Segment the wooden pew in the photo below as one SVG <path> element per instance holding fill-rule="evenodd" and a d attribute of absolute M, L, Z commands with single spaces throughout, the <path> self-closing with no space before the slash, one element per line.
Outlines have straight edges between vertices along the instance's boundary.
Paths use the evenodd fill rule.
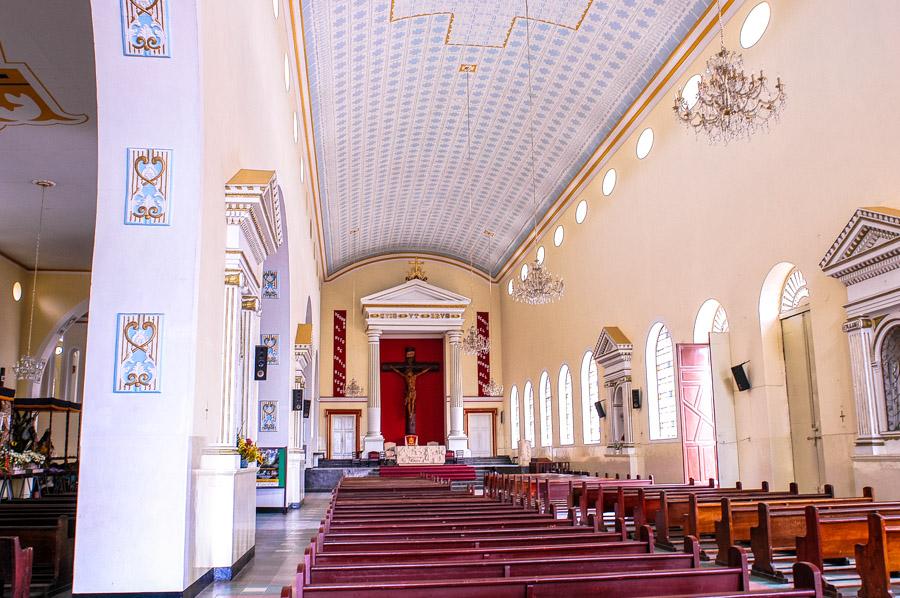
<path fill-rule="evenodd" d="M 888 524 L 888 519 L 879 513 L 868 513 L 868 541 L 864 544 L 856 544 L 855 549 L 856 569 L 861 579 L 862 585 L 858 595 L 861 598 L 887 598 L 895 595 L 891 588 L 891 571 L 900 571 L 900 524 Z"/>
<path fill-rule="evenodd" d="M 875 504 L 857 508 L 857 514 L 845 513 L 824 513 L 812 505 L 805 507 L 806 534 L 796 538 L 797 558 L 817 566 L 820 570 L 824 569 L 826 560 L 852 558 L 855 554 L 856 544 L 864 544 L 868 539 L 868 514 L 877 513 L 883 516 L 888 525 L 893 526 L 900 524 L 900 509 L 893 508 L 881 509 Z"/>
<path fill-rule="evenodd" d="M 22 548 L 18 537 L 2 536 L 0 540 L 0 578 L 9 589 L 11 598 L 29 598 L 32 582 L 33 548 Z M 49 588 L 49 584 L 36 589 L 41 589 L 45 592 Z M 0 594 L 3 594 L 2 588 Z"/>
<path fill-rule="evenodd" d="M 805 564 L 798 564 L 796 592 L 784 591 L 743 594 L 749 589 L 746 554 L 735 546 L 731 551 L 731 560 L 728 568 L 699 568 L 682 570 L 638 571 L 592 574 L 527 575 L 518 577 L 503 577 L 399 581 L 353 582 L 349 583 L 309 584 L 301 577 L 293 590 L 289 587 L 283 590 L 283 598 L 298 597 L 357 598 L 364 595 L 370 598 L 438 596 L 449 598 L 557 597 L 583 595 L 607 595 L 620 597 L 639 596 L 703 596 L 707 597 L 737 595 L 778 596 L 821 596 L 821 581 L 816 570 Z"/>
<path fill-rule="evenodd" d="M 15 521 L 10 520 L 0 521 L 0 537 L 19 537 L 20 546 L 33 548 L 32 577 L 35 582 L 48 585 L 50 587 L 64 587 L 71 581 L 72 569 L 72 562 L 68 537 L 68 518 L 64 516 L 49 516 L 45 517 L 19 518 Z"/>

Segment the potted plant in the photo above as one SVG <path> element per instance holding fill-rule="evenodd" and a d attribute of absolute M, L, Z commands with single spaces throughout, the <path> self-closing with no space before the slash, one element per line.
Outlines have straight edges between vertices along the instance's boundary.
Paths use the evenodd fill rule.
<path fill-rule="evenodd" d="M 238 436 L 237 443 L 238 452 L 241 458 L 241 468 L 245 468 L 248 467 L 250 463 L 258 463 L 262 462 L 263 458 L 262 454 L 258 446 L 249 438 L 245 438 Z"/>

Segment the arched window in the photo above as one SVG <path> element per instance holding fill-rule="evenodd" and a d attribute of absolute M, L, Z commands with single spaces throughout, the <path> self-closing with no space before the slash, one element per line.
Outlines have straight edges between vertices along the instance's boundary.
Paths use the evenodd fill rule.
<path fill-rule="evenodd" d="M 519 402 L 518 391 L 517 386 L 513 386 L 510 395 L 510 415 L 511 437 L 511 445 L 513 449 L 517 448 L 520 437 Z"/>
<path fill-rule="evenodd" d="M 787 278 L 782 289 L 780 307 L 780 313 L 784 313 L 801 307 L 808 304 L 810 295 L 805 277 L 796 267 Z"/>
<path fill-rule="evenodd" d="M 673 345 L 669 331 L 662 323 L 657 323 L 651 328 L 647 343 L 646 354 L 650 433 L 650 440 L 673 439 L 677 437 L 677 421 L 674 372 L 674 354 Z"/>
<path fill-rule="evenodd" d="M 729 325 L 726 312 L 723 306 L 715 299 L 708 299 L 701 306 L 696 316 L 694 328 L 694 343 L 709 343 L 709 333 L 724 333 L 729 331 Z"/>
<path fill-rule="evenodd" d="M 884 393 L 886 421 L 887 427 L 886 431 L 893 432 L 900 430 L 900 326 L 894 326 L 887 333 L 882 342 L 880 354 L 881 362 L 881 369 Z"/>
<path fill-rule="evenodd" d="M 540 393 L 541 419 L 541 447 L 547 447 L 552 445 L 552 405 L 551 386 L 548 373 L 544 371 L 541 376 L 539 389 Z"/>
<path fill-rule="evenodd" d="M 570 371 L 568 365 L 564 364 L 560 370 L 558 385 L 558 403 L 560 427 L 560 445 L 568 445 L 574 443 L 574 437 L 572 385 L 572 380 Z"/>
<path fill-rule="evenodd" d="M 581 367 L 581 388 L 582 410 L 583 440 L 585 444 L 599 443 L 601 439 L 600 420 L 594 404 L 599 400 L 599 384 L 597 367 L 593 357 L 593 353 L 589 350 L 584 354 Z"/>
<path fill-rule="evenodd" d="M 529 441 L 533 448 L 535 439 L 534 418 L 534 399 L 532 382 L 528 381 L 524 387 L 524 418 L 525 430 L 524 428 L 525 439 Z"/>

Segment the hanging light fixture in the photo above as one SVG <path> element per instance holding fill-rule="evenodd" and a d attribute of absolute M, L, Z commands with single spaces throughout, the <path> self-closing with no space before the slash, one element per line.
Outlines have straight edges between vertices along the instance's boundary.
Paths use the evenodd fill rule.
<path fill-rule="evenodd" d="M 478 355 L 487 354 L 490 350 L 490 340 L 477 330 L 477 316 L 474 323 L 466 331 L 461 341 L 461 348 L 463 352 L 472 355 Z M 466 79 L 466 90 L 467 158 L 471 167 L 471 142 L 470 95 L 470 75 L 477 69 L 477 65 L 461 65 L 460 71 L 465 73 Z M 474 279 L 474 244 L 470 252 L 470 284 Z M 468 193 L 469 215 L 472 216 L 472 195 Z M 470 290 L 474 291 L 474 286 L 470 286 Z"/>
<path fill-rule="evenodd" d="M 758 130 L 767 126 L 769 121 L 777 118 L 785 103 L 784 83 L 777 77 L 774 94 L 768 89 L 768 80 L 762 71 L 757 74 L 745 74 L 741 54 L 727 50 L 725 43 L 721 4 L 717 0 L 720 50 L 707 60 L 705 75 L 699 82 L 697 98 L 691 101 L 685 98 L 682 90 L 676 95 L 673 109 L 678 120 L 698 134 L 702 132 L 708 137 L 711 143 L 727 143 L 735 139 L 748 138 Z"/>
<path fill-rule="evenodd" d="M 515 301 L 531 305 L 539 305 L 552 303 L 560 299 L 564 293 L 564 281 L 559 277 L 554 275 L 546 268 L 544 264 L 535 259 L 528 268 L 525 276 L 513 282 L 511 295 Z M 529 246 L 537 241 L 537 210 L 536 189 L 533 114 L 529 118 L 531 173 L 530 171 L 532 200 L 534 211 L 532 237 L 528 244 Z M 529 112 L 532 112 L 533 100 L 532 77 L 532 66 L 530 42 L 530 24 L 528 0 L 525 0 L 526 41 L 528 86 Z"/>
<path fill-rule="evenodd" d="M 39 224 L 36 239 L 33 282 L 30 313 L 29 318 L 29 328 L 26 352 L 20 358 L 13 368 L 18 380 L 24 380 L 37 383 L 41 380 L 46 363 L 44 359 L 31 355 L 33 323 L 36 299 L 37 283 L 39 265 L 40 247 L 42 232 L 45 196 L 46 190 L 55 186 L 55 182 L 48 180 L 33 180 L 32 183 L 41 188 L 41 202 L 39 218 Z"/>
<path fill-rule="evenodd" d="M 364 396 L 365 390 L 358 383 L 354 377 L 349 382 L 345 383 L 344 390 L 344 396 L 354 398 Z M 355 279 L 354 277 L 352 287 L 351 320 L 351 325 L 350 330 L 355 329 L 355 315 L 356 311 L 355 296 Z M 356 239 L 359 232 L 359 227 L 354 227 L 349 232 L 351 239 L 351 258 L 355 256 L 356 243 Z"/>

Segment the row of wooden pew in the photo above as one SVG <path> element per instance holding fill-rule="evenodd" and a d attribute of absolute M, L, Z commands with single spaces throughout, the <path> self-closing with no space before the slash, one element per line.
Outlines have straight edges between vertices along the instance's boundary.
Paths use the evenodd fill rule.
<path fill-rule="evenodd" d="M 744 488 L 739 482 L 734 488 L 719 488 L 711 481 L 706 484 L 654 484 L 652 480 L 611 480 L 586 476 L 554 476 L 544 475 L 488 475 L 485 481 L 485 494 L 495 500 L 569 519 L 592 529 L 604 530 L 612 526 L 637 530 L 646 525 L 652 525 L 657 547 L 674 551 L 678 539 L 688 536 L 697 538 L 701 546 L 701 557 L 725 565 L 729 564 L 731 546 L 739 545 L 751 548 L 752 573 L 780 582 L 790 581 L 790 565 L 794 562 L 808 562 L 826 574 L 826 591 L 836 594 L 847 588 L 862 586 L 861 596 L 890 596 L 890 572 L 900 570 L 900 502 L 876 501 L 872 489 L 867 487 L 859 497 L 836 498 L 832 486 L 826 485 L 821 493 L 800 493 L 795 483 L 785 491 L 773 491 L 765 481 L 757 488 Z"/>
<path fill-rule="evenodd" d="M 3 590 L 14 598 L 52 595 L 71 588 L 75 529 L 76 499 L 75 494 L 50 496 L 40 498 L 5 500 L 0 503 L 0 578 L 3 584 Z"/>
<path fill-rule="evenodd" d="M 492 491 L 483 496 L 452 490 L 448 483 L 425 479 L 344 478 L 335 490 L 319 530 L 304 553 L 304 561 L 299 564 L 294 585 L 283 588 L 282 597 L 449 597 L 554 597 L 599 594 L 614 596 L 821 596 L 823 591 L 819 570 L 806 562 L 794 565 L 794 589 L 750 591 L 747 553 L 738 546 L 728 548 L 726 566 L 701 566 L 700 544 L 692 535 L 685 536 L 683 551 L 657 552 L 652 525 L 642 524 L 630 539 L 622 517 L 614 529 L 601 529 L 601 525 L 582 525 L 572 509 L 560 516 L 513 501 L 501 500 Z"/>

